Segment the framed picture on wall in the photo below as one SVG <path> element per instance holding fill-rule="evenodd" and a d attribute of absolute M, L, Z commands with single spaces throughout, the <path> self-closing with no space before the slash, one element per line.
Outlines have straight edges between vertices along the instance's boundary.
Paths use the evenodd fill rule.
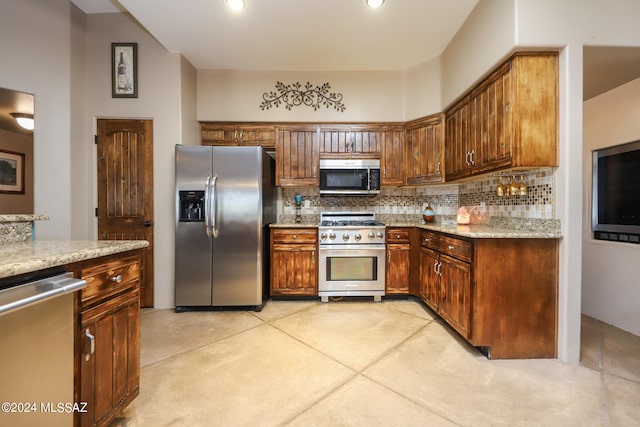
<path fill-rule="evenodd" d="M 112 98 L 138 98 L 137 65 L 137 43 L 111 43 L 111 52 Z"/>
<path fill-rule="evenodd" d="M 25 158 L 25 154 L 10 151 L 0 150 L 0 193 L 6 193 L 25 194 L 25 188 L 24 183 L 25 177 L 25 172 L 24 168 Z"/>

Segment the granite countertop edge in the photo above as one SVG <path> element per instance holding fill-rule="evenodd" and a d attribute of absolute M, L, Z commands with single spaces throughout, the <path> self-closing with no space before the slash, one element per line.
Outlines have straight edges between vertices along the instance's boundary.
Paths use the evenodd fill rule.
<path fill-rule="evenodd" d="M 512 227 L 480 224 L 465 225 L 436 223 L 425 223 L 421 220 L 414 221 L 410 220 L 402 221 L 392 220 L 384 222 L 386 227 L 413 227 L 445 233 L 468 238 L 499 238 L 542 239 L 557 239 L 562 238 L 561 232 L 554 230 L 533 229 L 525 228 L 521 229 Z M 304 228 L 317 227 L 319 223 L 310 221 L 298 223 L 292 221 L 284 220 L 276 223 L 270 224 L 270 228 Z"/>
<path fill-rule="evenodd" d="M 114 241 L 106 240 L 88 241 L 32 241 L 0 244 L 0 278 L 5 278 L 72 263 L 138 249 L 149 247 L 149 242 L 142 240 L 120 240 Z"/>
<path fill-rule="evenodd" d="M 49 220 L 49 216 L 45 215 L 35 214 L 2 214 L 0 217 L 0 223 L 23 222 L 27 222 L 45 220 Z"/>

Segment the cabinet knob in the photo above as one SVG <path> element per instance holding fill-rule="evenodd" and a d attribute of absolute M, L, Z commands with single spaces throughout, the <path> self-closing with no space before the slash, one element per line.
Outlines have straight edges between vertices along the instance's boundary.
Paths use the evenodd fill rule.
<path fill-rule="evenodd" d="M 450 245 L 448 245 L 448 249 L 450 250 L 454 249 L 454 246 Z"/>
<path fill-rule="evenodd" d="M 118 275 L 110 278 L 110 280 L 114 282 L 119 283 L 121 282 L 123 278 L 122 275 Z"/>
<path fill-rule="evenodd" d="M 297 235 L 294 234 L 292 238 L 294 239 L 292 240 L 296 240 L 297 239 Z"/>

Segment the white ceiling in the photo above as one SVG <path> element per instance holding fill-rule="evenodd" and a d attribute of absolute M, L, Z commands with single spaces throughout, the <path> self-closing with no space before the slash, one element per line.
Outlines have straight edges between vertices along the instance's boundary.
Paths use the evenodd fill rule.
<path fill-rule="evenodd" d="M 374 10 L 367 8 L 364 0 L 247 0 L 248 6 L 243 12 L 233 12 L 225 6 L 224 0 L 184 0 L 159 4 L 157 0 L 71 0 L 87 13 L 117 12 L 119 7 L 123 7 L 170 51 L 180 52 L 198 69 L 343 71 L 348 70 L 403 70 L 441 55 L 479 0 L 387 0 L 381 8 Z"/>
<path fill-rule="evenodd" d="M 159 4 L 157 0 L 71 0 L 87 14 L 98 13 L 128 12 L 170 51 L 180 52 L 198 69 L 339 71 L 344 70 L 403 70 L 440 55 L 471 12 L 479 0 L 388 0 L 379 10 L 370 10 L 364 4 L 364 0 L 247 0 L 248 8 L 241 13 L 230 12 L 225 6 L 224 0 L 184 0 Z M 640 76 L 640 48 L 600 47 L 585 47 L 583 97 L 587 100 Z"/>

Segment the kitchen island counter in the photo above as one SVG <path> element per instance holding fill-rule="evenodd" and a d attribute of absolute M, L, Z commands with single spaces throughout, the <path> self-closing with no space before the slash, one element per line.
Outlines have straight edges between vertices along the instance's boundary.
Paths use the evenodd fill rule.
<path fill-rule="evenodd" d="M 148 247 L 149 243 L 143 240 L 108 240 L 86 241 L 34 241 L 7 243 L 0 246 L 0 279 L 54 267 L 67 265 L 76 262 Z"/>

